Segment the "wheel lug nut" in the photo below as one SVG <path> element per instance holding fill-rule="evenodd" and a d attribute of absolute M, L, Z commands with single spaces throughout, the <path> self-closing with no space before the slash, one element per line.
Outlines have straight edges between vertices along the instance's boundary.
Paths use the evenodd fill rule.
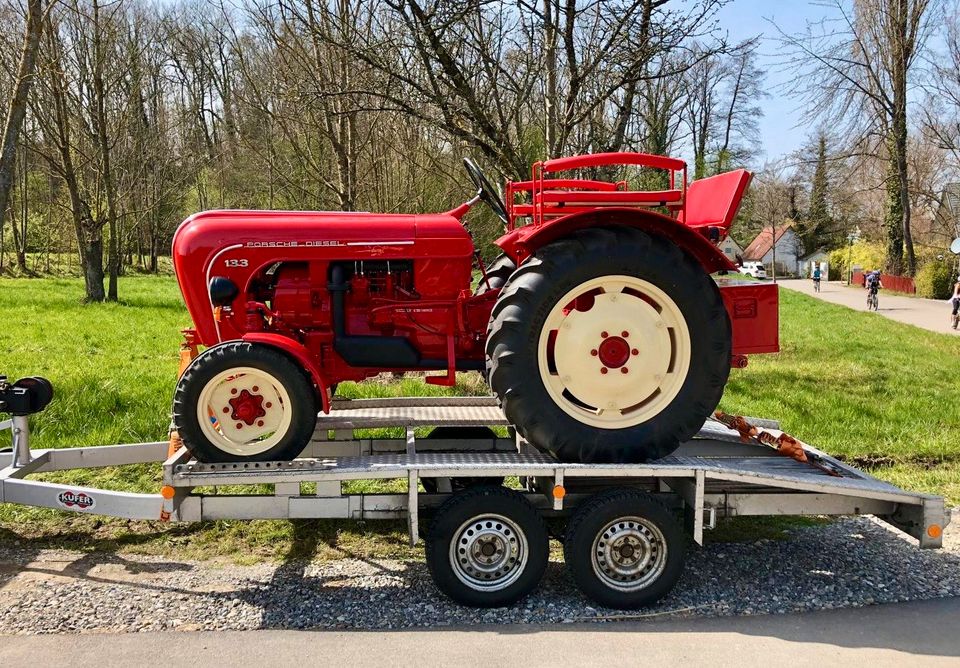
<path fill-rule="evenodd" d="M 635 356 L 639 354 L 639 353 L 638 349 L 634 348 L 631 350 L 631 354 Z"/>
<path fill-rule="evenodd" d="M 230 411 L 229 407 L 224 407 L 223 409 L 223 413 L 229 413 Z"/>
<path fill-rule="evenodd" d="M 243 425 L 241 423 L 237 423 L 236 426 L 237 429 L 242 429 Z"/>
<path fill-rule="evenodd" d="M 231 394 L 235 395 L 237 394 L 237 390 L 238 389 L 234 388 L 232 389 L 231 390 Z"/>
<path fill-rule="evenodd" d="M 621 336 L 624 338 L 628 338 L 629 336 L 629 332 L 625 330 L 621 333 Z"/>
<path fill-rule="evenodd" d="M 608 373 L 608 369 L 605 367 L 604 367 L 600 369 L 601 374 L 606 374 Z"/>
<path fill-rule="evenodd" d="M 609 336 L 608 332 L 604 331 L 601 332 L 601 336 L 602 338 L 606 338 Z"/>
<path fill-rule="evenodd" d="M 628 372 L 628 368 L 626 367 L 621 367 L 621 373 L 623 374 L 627 374 Z"/>
<path fill-rule="evenodd" d="M 272 407 L 272 402 L 266 402 L 265 404 L 265 408 L 269 408 L 268 409 Z"/>
<path fill-rule="evenodd" d="M 591 355 L 593 356 L 597 356 L 598 354 L 598 350 L 594 349 L 591 350 Z"/>
<path fill-rule="evenodd" d="M 264 422 L 261 420 L 260 419 L 257 423 L 257 424 L 259 427 L 263 427 L 264 426 Z"/>
<path fill-rule="evenodd" d="M 252 390 L 253 392 L 257 392 L 259 390 L 258 386 L 254 385 L 252 388 Z"/>

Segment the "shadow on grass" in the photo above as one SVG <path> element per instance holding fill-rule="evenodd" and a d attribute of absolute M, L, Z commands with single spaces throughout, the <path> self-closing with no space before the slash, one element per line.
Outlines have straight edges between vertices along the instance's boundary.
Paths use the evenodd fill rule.
<path fill-rule="evenodd" d="M 363 552 L 368 549 L 380 558 L 393 558 L 398 553 L 410 550 L 405 538 L 405 523 L 398 521 L 359 522 L 350 520 L 262 520 L 250 522 L 223 521 L 188 523 L 169 523 L 117 520 L 88 517 L 69 517 L 61 524 L 52 527 L 48 522 L 26 523 L 20 528 L 9 522 L 0 526 L 0 546 L 37 553 L 45 548 L 98 553 L 128 553 L 166 556 L 188 560 L 219 559 L 249 562 L 251 558 L 283 563 L 306 562 L 317 559 L 363 558 Z"/>

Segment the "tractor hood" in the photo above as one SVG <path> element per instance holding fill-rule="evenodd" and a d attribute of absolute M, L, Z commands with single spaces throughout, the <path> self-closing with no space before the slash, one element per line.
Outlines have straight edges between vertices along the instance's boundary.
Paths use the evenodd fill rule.
<path fill-rule="evenodd" d="M 213 330 L 208 284 L 213 276 L 226 276 L 243 291 L 250 279 L 263 269 L 280 262 L 327 261 L 356 261 L 456 257 L 470 257 L 474 249 L 469 234 L 457 218 L 448 214 L 415 215 L 337 212 L 217 210 L 193 214 L 181 224 L 174 236 L 172 247 L 173 264 L 182 294 L 196 326 L 206 341 Z"/>

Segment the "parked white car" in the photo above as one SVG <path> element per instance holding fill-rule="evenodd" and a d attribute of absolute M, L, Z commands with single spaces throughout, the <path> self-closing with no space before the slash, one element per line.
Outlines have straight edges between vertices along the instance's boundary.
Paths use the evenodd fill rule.
<path fill-rule="evenodd" d="M 758 279 L 767 279 L 766 271 L 764 266 L 761 262 L 745 262 L 739 269 L 740 273 L 749 275 Z"/>

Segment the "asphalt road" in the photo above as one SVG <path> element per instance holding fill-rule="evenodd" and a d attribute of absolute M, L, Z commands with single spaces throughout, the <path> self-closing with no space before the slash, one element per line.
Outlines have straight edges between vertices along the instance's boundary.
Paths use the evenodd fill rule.
<path fill-rule="evenodd" d="M 960 330 L 952 330 L 950 324 L 951 306 L 945 301 L 941 301 L 895 295 L 881 290 L 878 296 L 878 315 L 940 333 L 960 335 Z M 806 279 L 777 281 L 781 288 L 793 290 L 833 303 L 849 307 L 856 310 L 866 311 L 866 291 L 858 286 L 848 287 L 842 282 L 822 282 L 821 293 L 815 293 L 812 280 Z"/>
<path fill-rule="evenodd" d="M 0 666 L 68 665 L 72 668 L 122 666 L 306 666 L 478 666 L 502 665 L 547 666 L 667 666 L 683 664 L 717 666 L 817 666 L 957 666 L 960 662 L 960 637 L 957 633 L 960 599 L 946 599 L 791 615 L 675 620 L 648 619 L 588 625 L 477 627 L 394 632 L 390 631 L 352 632 L 272 631 L 14 636 L 0 636 Z"/>

